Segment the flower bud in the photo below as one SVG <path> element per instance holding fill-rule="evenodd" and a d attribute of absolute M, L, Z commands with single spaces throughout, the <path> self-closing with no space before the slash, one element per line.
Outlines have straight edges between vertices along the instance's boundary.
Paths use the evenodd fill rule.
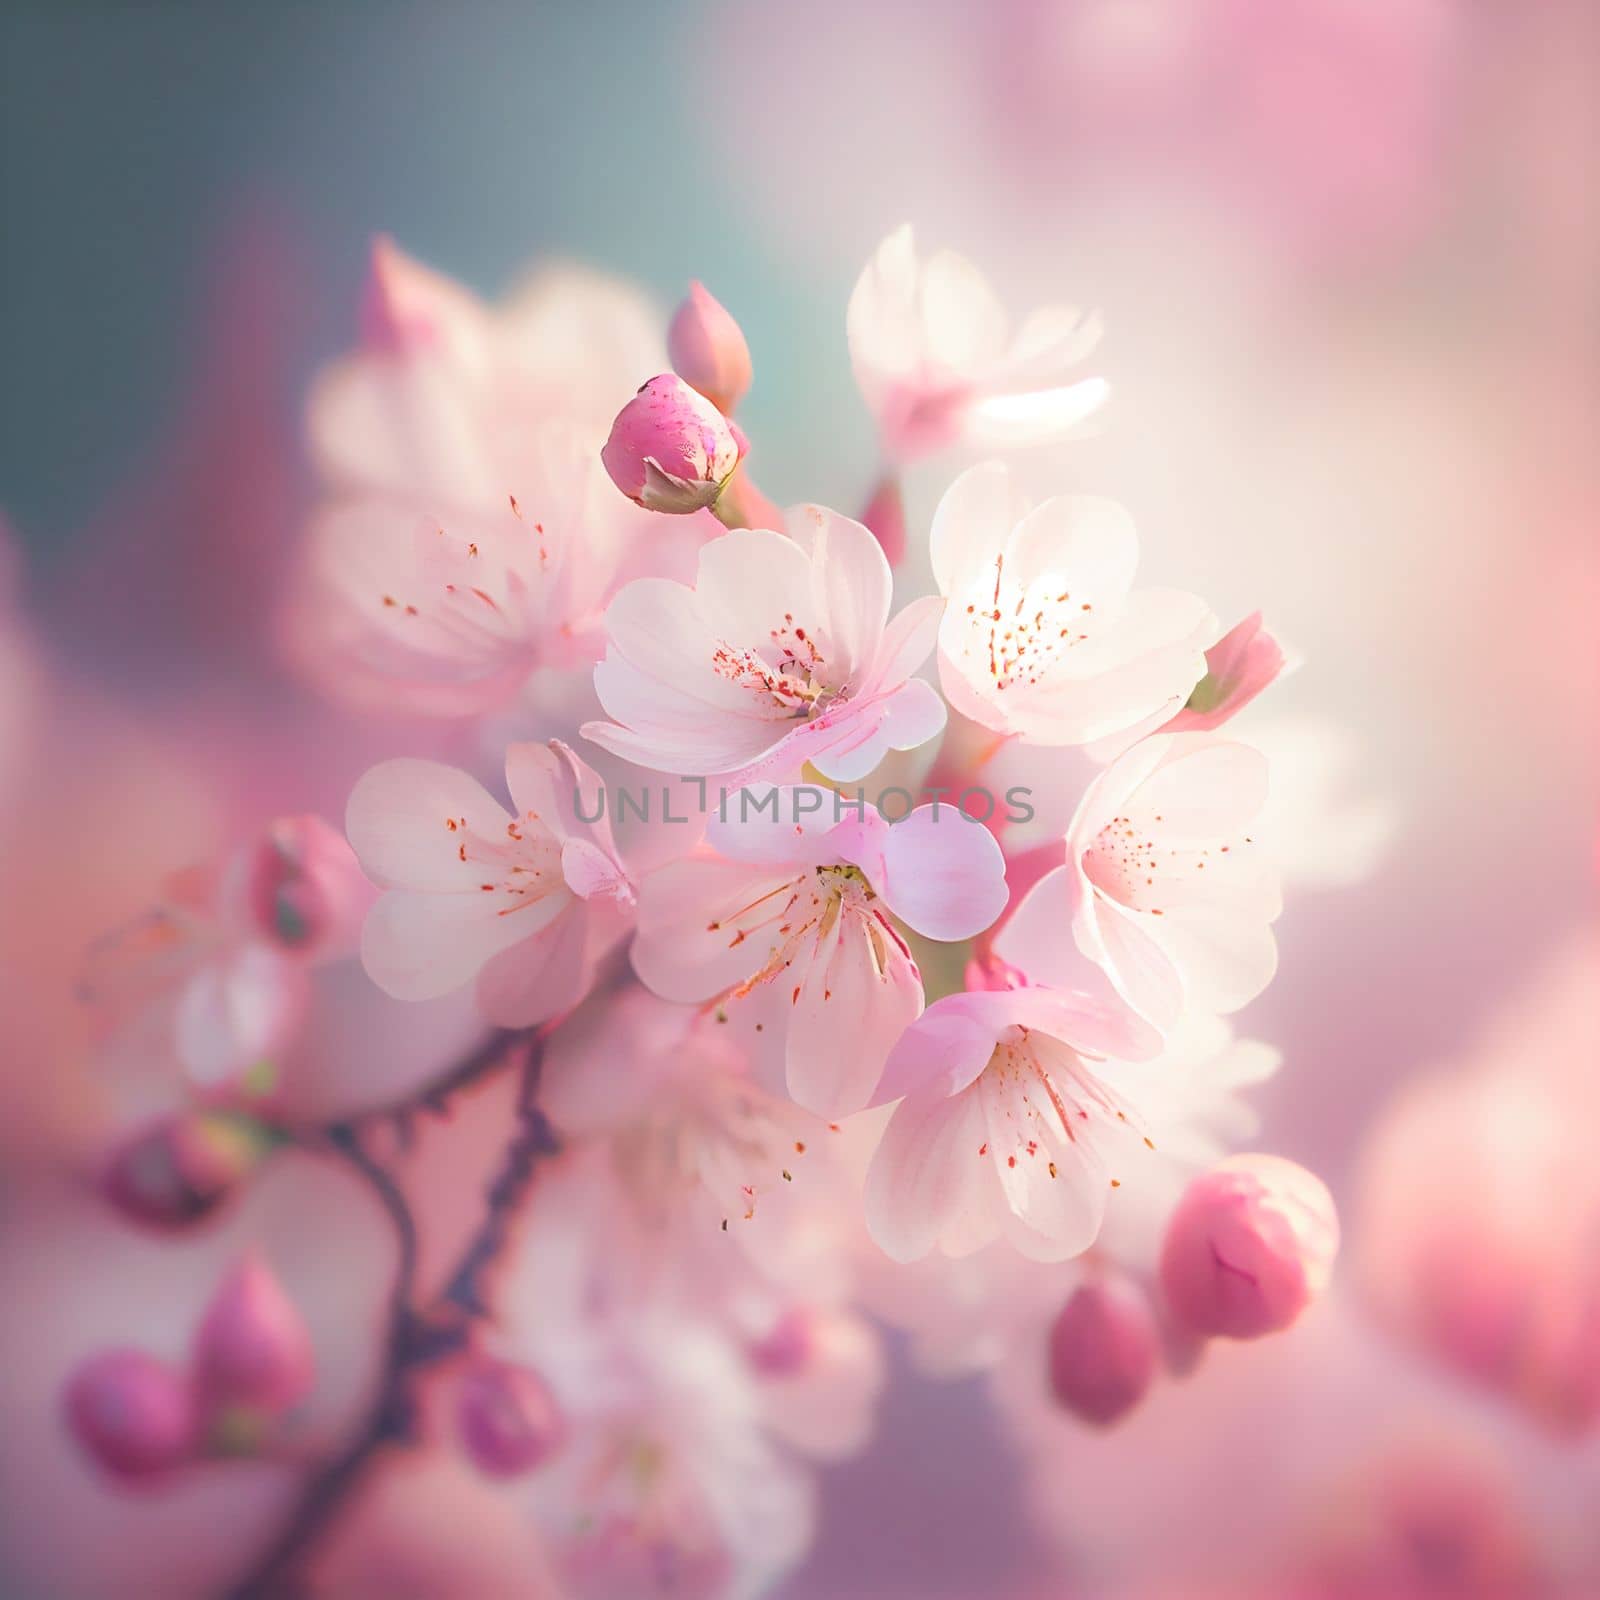
<path fill-rule="evenodd" d="M 696 280 L 672 319 L 668 334 L 668 353 L 676 373 L 724 414 L 730 416 L 748 389 L 752 378 L 752 364 L 747 342 L 735 318 Z"/>
<path fill-rule="evenodd" d="M 189 1391 L 181 1376 L 166 1365 L 138 1350 L 120 1349 L 96 1355 L 75 1370 L 64 1396 L 68 1425 L 77 1442 L 107 1471 L 125 1479 L 146 1479 L 171 1471 L 194 1455 L 195 1418 Z"/>
<path fill-rule="evenodd" d="M 1327 1284 L 1338 1246 L 1339 1228 L 1333 1200 L 1323 1181 L 1291 1161 L 1270 1155 L 1248 1154 L 1232 1157 L 1192 1181 L 1169 1221 L 1160 1264 L 1161 1281 L 1173 1318 L 1190 1331 L 1209 1337 L 1254 1338 L 1289 1327 Z"/>
<path fill-rule="evenodd" d="M 195 1392 L 213 1441 L 225 1446 L 254 1432 L 253 1424 L 275 1419 L 306 1395 L 314 1379 L 314 1359 L 309 1333 L 300 1314 L 269 1267 L 253 1253 L 244 1258 L 216 1292 L 195 1335 L 193 1358 Z"/>
<path fill-rule="evenodd" d="M 898 564 L 905 554 L 907 540 L 903 495 L 898 477 L 891 472 L 878 483 L 861 517 L 862 522 L 879 542 L 886 558 L 892 566 Z"/>
<path fill-rule="evenodd" d="M 312 958 L 328 958 L 355 953 L 362 923 L 377 893 L 365 876 L 347 840 L 319 816 L 303 815 L 277 819 L 235 860 L 229 885 L 229 899 L 253 931 L 283 951 Z"/>
<path fill-rule="evenodd" d="M 227 1112 L 194 1111 L 167 1118 L 128 1139 L 112 1152 L 103 1177 L 103 1192 L 112 1204 L 131 1219 L 159 1228 L 176 1229 L 191 1225 L 212 1212 L 273 1148 L 277 1138 L 268 1128 L 250 1118 Z"/>
<path fill-rule="evenodd" d="M 458 1387 L 457 1422 L 463 1445 L 472 1460 L 486 1475 L 509 1478 L 536 1469 L 558 1449 L 565 1438 L 565 1425 L 557 1403 L 543 1380 L 531 1368 L 485 1359 L 466 1373 Z"/>
<path fill-rule="evenodd" d="M 601 457 L 612 480 L 625 495 L 647 509 L 676 514 L 688 514 L 713 504 L 745 453 L 748 444 L 741 431 L 679 377 L 667 373 L 648 380 L 617 416 Z"/>
<path fill-rule="evenodd" d="M 1251 702 L 1291 665 L 1280 642 L 1264 629 L 1259 611 L 1244 619 L 1205 652 L 1207 672 L 1192 691 L 1185 705 L 1169 722 L 1165 731 L 1210 731 L 1224 724 Z"/>
<path fill-rule="evenodd" d="M 1049 1333 L 1048 1362 L 1051 1390 L 1064 1408 L 1083 1420 L 1103 1427 L 1118 1420 L 1142 1400 L 1155 1376 L 1159 1362 L 1161 1336 L 1148 1298 L 1139 1287 L 1119 1279 L 1101 1279 L 1078 1288 L 1057 1316 Z"/>
<path fill-rule="evenodd" d="M 796 1307 L 784 1313 L 762 1337 L 752 1342 L 747 1349 L 748 1358 L 754 1371 L 761 1377 L 778 1379 L 792 1377 L 805 1370 L 811 1361 L 816 1349 L 816 1332 L 811 1315 Z"/>

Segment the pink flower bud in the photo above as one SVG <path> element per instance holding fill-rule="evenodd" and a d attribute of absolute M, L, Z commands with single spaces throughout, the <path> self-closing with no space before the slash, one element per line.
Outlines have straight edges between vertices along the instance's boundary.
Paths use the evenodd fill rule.
<path fill-rule="evenodd" d="M 696 280 L 674 315 L 668 334 L 668 353 L 676 373 L 726 415 L 730 416 L 751 385 L 752 364 L 747 342 L 735 318 Z"/>
<path fill-rule="evenodd" d="M 685 515 L 714 503 L 745 453 L 748 441 L 715 407 L 676 375 L 664 374 L 647 381 L 617 416 L 601 458 L 612 480 L 625 495 L 647 509 Z"/>
<path fill-rule="evenodd" d="M 1192 1181 L 1168 1224 L 1160 1265 L 1161 1279 L 1170 1310 L 1179 1324 L 1200 1335 L 1247 1339 L 1288 1328 L 1327 1284 L 1338 1248 L 1339 1226 L 1332 1196 L 1319 1178 L 1292 1162 L 1270 1155 L 1246 1154 L 1230 1158 Z"/>
<path fill-rule="evenodd" d="M 1142 1400 L 1157 1373 L 1161 1344 L 1160 1333 L 1147 1295 L 1135 1285 L 1118 1279 L 1103 1279 L 1080 1287 L 1067 1302 L 1051 1326 L 1048 1348 L 1049 1377 L 1053 1394 L 1065 1409 L 1085 1421 L 1104 1427 L 1118 1420 Z"/>
<path fill-rule="evenodd" d="M 362 871 L 346 839 L 319 816 L 304 815 L 277 819 L 234 860 L 227 892 L 235 910 L 253 931 L 282 950 L 318 960 L 352 954 L 358 947 L 361 925 L 377 893 Z"/>
<path fill-rule="evenodd" d="M 463 1445 L 476 1466 L 492 1477 L 513 1477 L 537 1468 L 559 1448 L 565 1437 L 565 1423 L 553 1395 L 538 1374 L 524 1366 L 483 1359 L 464 1375 L 458 1391 L 457 1422 Z"/>
<path fill-rule="evenodd" d="M 763 1336 L 750 1344 L 747 1351 L 752 1368 L 761 1377 L 778 1379 L 793 1377 L 806 1369 L 815 1353 L 816 1333 L 812 1319 L 804 1310 L 796 1308 L 785 1312 Z"/>
<path fill-rule="evenodd" d="M 1244 619 L 1206 651 L 1207 673 L 1194 688 L 1185 704 L 1168 723 L 1165 731 L 1209 731 L 1221 726 L 1249 704 L 1291 665 L 1281 644 L 1263 628 L 1260 611 Z"/>
<path fill-rule="evenodd" d="M 252 1418 L 275 1419 L 306 1395 L 314 1379 L 314 1359 L 310 1336 L 300 1314 L 266 1263 L 253 1253 L 243 1259 L 214 1295 L 196 1334 L 193 1352 L 194 1381 L 198 1402 L 213 1435 L 239 1436 L 239 1414 Z"/>
<path fill-rule="evenodd" d="M 195 1438 L 195 1416 L 188 1389 L 178 1372 L 140 1351 L 122 1348 L 94 1356 L 78 1368 L 69 1381 L 64 1398 L 68 1424 L 76 1440 L 107 1471 L 126 1479 L 145 1479 L 165 1474 L 193 1457 Z"/>
<path fill-rule="evenodd" d="M 906 527 L 903 497 L 898 477 L 891 473 L 883 478 L 875 488 L 860 519 L 878 541 L 891 565 L 899 564 L 906 549 Z"/>
<path fill-rule="evenodd" d="M 103 1190 L 108 1200 L 124 1214 L 152 1227 L 175 1229 L 191 1225 L 212 1212 L 271 1150 L 277 1139 L 270 1129 L 246 1117 L 224 1112 L 197 1111 L 168 1118 L 134 1135 L 112 1152 L 103 1177 Z"/>

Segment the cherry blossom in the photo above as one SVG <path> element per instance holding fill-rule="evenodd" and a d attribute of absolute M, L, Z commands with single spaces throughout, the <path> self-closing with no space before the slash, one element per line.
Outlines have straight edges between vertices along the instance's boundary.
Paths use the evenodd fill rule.
<path fill-rule="evenodd" d="M 1210 734 L 1162 734 L 1142 741 L 1105 771 L 1086 791 L 1066 835 L 1066 862 L 1035 883 L 994 941 L 997 954 L 1039 983 L 1081 981 L 1083 960 L 1102 970 L 1121 999 L 1165 1031 L 1186 1011 L 1231 1013 L 1253 998 L 1270 981 L 1277 963 L 1271 924 L 1281 908 L 1276 875 L 1259 853 L 1250 827 L 1267 797 L 1266 761 L 1251 747 Z"/>
<path fill-rule="evenodd" d="M 1180 709 L 1207 671 L 1205 648 L 1217 635 L 1217 621 L 1201 599 L 1172 589 L 1132 589 L 1139 544 L 1128 514 L 1113 502 L 1089 496 L 1056 497 L 1034 507 L 1024 499 L 1004 464 L 991 461 L 965 471 L 947 490 L 934 517 L 930 543 L 935 577 L 948 602 L 939 633 L 940 682 L 953 708 L 996 732 L 1047 745 L 1081 744 L 1165 719 Z"/>
<path fill-rule="evenodd" d="M 506 778 L 514 810 L 508 811 L 466 772 L 435 762 L 407 758 L 384 763 L 365 774 L 351 794 L 346 818 L 348 835 L 366 873 L 385 891 L 369 914 L 362 935 L 362 961 L 375 983 L 398 999 L 424 1000 L 473 983 L 483 1015 L 499 1025 L 518 1026 L 544 1021 L 576 1004 L 591 983 L 597 963 L 626 931 L 634 890 L 615 853 L 594 773 L 557 740 L 548 746 L 512 745 L 506 755 Z"/>
<path fill-rule="evenodd" d="M 908 1029 L 890 1054 L 877 1097 L 900 1100 L 868 1173 L 865 1197 L 867 1225 L 877 1243 L 895 1260 L 913 1260 L 937 1245 L 948 1255 L 964 1255 L 1003 1233 L 1020 1252 L 1039 1260 L 1060 1260 L 1085 1250 L 1099 1233 L 1110 1192 L 1153 1147 L 1137 1108 L 1120 1092 L 1114 1058 L 1149 1057 L 1159 1049 L 1159 1036 L 1126 1011 L 1081 994 L 1036 987 L 956 994 L 939 1001 Z"/>
<path fill-rule="evenodd" d="M 829 779 L 848 783 L 868 774 L 890 749 L 912 749 L 937 735 L 945 724 L 945 707 L 930 685 L 912 676 L 932 650 L 942 601 L 917 600 L 890 619 L 891 573 L 881 547 L 862 524 L 812 505 L 789 514 L 788 535 L 766 530 L 732 530 L 702 548 L 693 586 L 660 578 L 640 578 L 619 592 L 605 613 L 609 647 L 595 674 L 595 690 L 612 721 L 586 724 L 583 735 L 625 759 L 659 771 L 720 776 L 726 787 L 796 779 L 808 761 Z"/>
<path fill-rule="evenodd" d="M 619 584 L 641 571 L 686 572 L 699 535 L 658 537 L 655 520 L 617 496 L 584 432 L 568 421 L 550 420 L 528 431 L 518 475 L 492 505 L 467 509 L 373 493 L 333 500 L 311 522 L 304 553 L 302 638 L 316 654 L 316 671 L 346 699 L 440 715 L 479 714 L 507 703 L 541 670 L 581 671 L 599 657 L 603 609 Z"/>
<path fill-rule="evenodd" d="M 847 329 L 855 378 L 877 423 L 884 451 L 902 462 L 963 442 L 990 448 L 1031 444 L 1068 435 L 1104 402 L 1108 386 L 1098 377 L 1068 381 L 1068 375 L 1097 345 L 1101 330 L 1098 318 L 1068 307 L 1052 306 L 1036 309 L 1015 333 L 988 283 L 972 263 L 948 250 L 920 259 L 909 224 L 885 238 L 854 286 L 847 312 Z"/>
<path fill-rule="evenodd" d="M 707 827 L 707 849 L 657 870 L 642 884 L 633 964 L 646 985 L 667 998 L 691 1002 L 744 998 L 765 985 L 781 999 L 775 1024 L 784 1040 L 787 1090 L 800 1105 L 822 1116 L 837 1117 L 866 1105 L 897 1035 L 923 1010 L 923 980 L 895 918 L 928 937 L 948 941 L 970 937 L 989 925 L 1004 905 L 1003 858 L 991 835 L 950 807 L 924 806 L 893 826 L 875 811 L 837 821 L 838 797 L 822 789 L 742 790 Z"/>

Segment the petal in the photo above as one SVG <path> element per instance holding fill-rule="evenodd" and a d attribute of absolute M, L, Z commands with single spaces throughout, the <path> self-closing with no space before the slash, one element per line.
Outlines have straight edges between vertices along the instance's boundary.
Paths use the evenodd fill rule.
<path fill-rule="evenodd" d="M 487 1021 L 496 1026 L 510 1028 L 530 1026 L 547 1020 L 574 1006 L 582 996 L 590 972 L 586 958 L 587 908 L 568 901 L 561 915 L 532 937 L 524 938 L 491 958 L 479 972 L 476 989 L 477 1002 Z"/>
<path fill-rule="evenodd" d="M 308 1001 L 308 981 L 305 968 L 263 945 L 249 945 L 202 967 L 182 988 L 175 1015 L 175 1049 L 187 1077 L 197 1086 L 208 1089 L 228 1085 L 256 1066 L 271 1059 L 290 1042 Z"/>
<path fill-rule="evenodd" d="M 459 859 L 461 828 L 488 838 L 503 837 L 509 814 L 476 780 L 462 770 L 437 762 L 410 758 L 388 761 L 368 770 L 356 783 L 347 805 L 346 832 L 366 874 L 381 886 L 440 891 L 476 891 L 482 868 Z"/>
<path fill-rule="evenodd" d="M 1082 988 L 1090 969 L 1089 958 L 1073 937 L 1074 920 L 1088 888 L 1085 879 L 1075 867 L 1061 866 L 1044 875 L 1021 897 L 994 939 L 995 954 L 1026 976 L 1031 984 L 1066 989 Z"/>
<path fill-rule="evenodd" d="M 827 838 L 846 818 L 839 807 L 840 798 L 834 791 L 815 785 L 777 787 L 756 783 L 727 795 L 707 823 L 706 844 L 729 860 L 778 868 L 820 865 L 842 859 Z"/>
<path fill-rule="evenodd" d="M 910 678 L 928 659 L 936 645 L 947 602 L 941 597 L 929 596 L 912 602 L 903 608 L 888 624 L 879 645 L 877 657 L 867 674 L 864 687 L 872 690 L 895 686 Z"/>
<path fill-rule="evenodd" d="M 724 644 L 764 645 L 791 618 L 805 628 L 821 624 L 821 617 L 800 614 L 812 597 L 812 564 L 803 549 L 783 533 L 769 530 L 736 529 L 708 542 L 700 552 L 694 591 L 697 613 L 709 637 Z"/>
<path fill-rule="evenodd" d="M 1059 1260 L 1079 1254 L 1094 1243 L 1103 1222 L 1110 1184 L 1104 1158 L 1095 1141 L 1096 1128 L 1087 1122 L 1069 1136 L 1035 1076 L 996 1071 L 983 1074 L 975 1088 L 983 1106 L 988 1159 L 997 1175 L 1014 1223 L 1006 1231 L 1032 1259 Z"/>
<path fill-rule="evenodd" d="M 489 959 L 508 947 L 541 932 L 573 902 L 565 888 L 546 894 L 536 901 L 510 902 L 501 894 L 448 894 L 391 890 L 382 895 L 367 917 L 362 936 L 361 957 L 367 973 L 381 989 L 398 999 L 421 1000 L 444 995 L 471 980 Z"/>
<path fill-rule="evenodd" d="M 1258 919 L 1214 916 L 1201 917 L 1177 916 L 1165 918 L 1156 939 L 1169 960 L 1181 974 L 1185 999 L 1195 1009 L 1225 1013 L 1235 1011 L 1261 993 L 1272 979 L 1277 967 L 1277 947 L 1271 928 Z"/>
<path fill-rule="evenodd" d="M 792 536 L 811 554 L 810 594 L 814 611 L 828 648 L 825 653 L 825 680 L 835 688 L 859 681 L 877 654 L 888 617 L 892 587 L 891 570 L 878 540 L 860 523 L 816 505 L 804 505 L 789 512 L 785 519 Z"/>
<path fill-rule="evenodd" d="M 921 934 L 937 940 L 954 941 L 972 937 L 989 927 L 1006 907 L 1005 858 L 992 832 L 951 805 L 919 807 L 889 829 L 883 844 L 884 876 L 873 884 L 893 913 Z"/>
<path fill-rule="evenodd" d="M 953 994 L 936 1001 L 901 1036 L 891 1051 L 873 1101 L 879 1105 L 906 1096 L 953 1096 L 967 1087 L 983 1070 L 993 1053 L 1000 1028 L 974 994 Z"/>
<path fill-rule="evenodd" d="M 964 427 L 967 442 L 976 448 L 1014 450 L 1068 437 L 1082 429 L 1084 423 L 1105 405 L 1111 390 L 1104 379 L 1090 377 L 1070 385 L 1021 393 L 988 394 L 968 406 Z"/>
<path fill-rule="evenodd" d="M 930 553 L 934 575 L 941 593 L 948 597 L 964 586 L 972 575 L 993 563 L 1026 507 L 1004 463 L 987 460 L 961 473 L 945 492 L 935 512 L 930 531 Z"/>
<path fill-rule="evenodd" d="M 1007 582 L 1027 586 L 1042 577 L 1060 578 L 1076 603 L 1088 602 L 1105 609 L 1119 604 L 1130 590 L 1138 562 L 1138 539 L 1131 515 L 1119 503 L 1099 496 L 1071 495 L 1045 500 L 1018 523 L 1004 545 Z"/>
<path fill-rule="evenodd" d="M 984 1231 L 976 1214 L 984 1202 L 980 1181 L 989 1175 L 979 1152 L 986 1139 L 983 1111 L 976 1088 L 949 1098 L 926 1093 L 906 1099 L 894 1112 L 869 1166 L 863 1198 L 866 1225 L 874 1241 L 892 1259 L 903 1262 L 922 1258 L 946 1232 L 958 1231 L 976 1238 Z"/>
<path fill-rule="evenodd" d="M 810 739 L 795 738 L 794 748 L 809 748 L 808 760 L 826 777 L 838 783 L 855 783 L 872 773 L 890 751 L 916 749 L 941 733 L 948 719 L 944 702 L 930 684 L 914 678 L 892 693 L 867 702 L 855 702 L 824 735 L 820 730 Z"/>
<path fill-rule="evenodd" d="M 1225 840 L 1243 831 L 1266 803 L 1268 788 L 1268 764 L 1263 754 L 1248 745 L 1203 734 L 1160 735 L 1152 742 L 1161 747 L 1161 762 L 1130 798 L 1142 817 L 1159 818 L 1160 840 L 1174 842 Z"/>
<path fill-rule="evenodd" d="M 890 929 L 869 915 L 844 910 L 819 944 L 793 1003 L 786 1048 L 786 1077 L 789 1094 L 800 1106 L 820 1116 L 835 1118 L 861 1110 L 873 1096 L 892 1046 L 924 1007 L 920 974 Z"/>
<path fill-rule="evenodd" d="M 774 944 L 780 913 L 797 882 L 767 867 L 711 858 L 692 858 L 668 864 L 646 877 L 639 892 L 638 929 L 632 952 L 633 967 L 646 986 L 665 998 L 682 1002 L 702 1002 L 728 991 L 759 971 Z"/>
<path fill-rule="evenodd" d="M 1107 898 L 1096 893 L 1090 905 L 1087 923 L 1092 923 L 1093 937 L 1085 939 L 1086 918 L 1079 917 L 1076 926 L 1084 953 L 1104 966 L 1117 992 L 1142 1016 L 1164 1032 L 1176 1025 L 1184 1006 L 1184 985 L 1178 967 L 1146 927 L 1144 921 Z"/>

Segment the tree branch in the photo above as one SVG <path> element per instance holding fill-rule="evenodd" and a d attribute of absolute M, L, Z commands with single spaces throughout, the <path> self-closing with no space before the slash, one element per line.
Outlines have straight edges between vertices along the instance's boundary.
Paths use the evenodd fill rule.
<path fill-rule="evenodd" d="M 468 1341 L 473 1320 L 486 1314 L 482 1279 L 499 1257 L 541 1162 L 558 1151 L 558 1142 L 536 1099 L 543 1055 L 542 1038 L 532 1037 L 518 1096 L 516 1129 L 486 1190 L 486 1211 L 443 1288 L 425 1308 L 417 1305 L 418 1232 L 409 1205 L 391 1172 L 365 1152 L 355 1123 L 336 1124 L 325 1131 L 328 1144 L 370 1184 L 394 1228 L 399 1252 L 389 1300 L 383 1365 L 373 1408 L 353 1439 L 310 1477 L 284 1527 L 232 1593 L 232 1600 L 286 1600 L 305 1591 L 296 1575 L 376 1455 L 386 1447 L 414 1440 L 413 1378 L 427 1367 L 459 1351 Z M 520 1035 L 499 1032 L 420 1098 L 429 1109 L 440 1110 L 449 1094 L 493 1070 Z"/>

